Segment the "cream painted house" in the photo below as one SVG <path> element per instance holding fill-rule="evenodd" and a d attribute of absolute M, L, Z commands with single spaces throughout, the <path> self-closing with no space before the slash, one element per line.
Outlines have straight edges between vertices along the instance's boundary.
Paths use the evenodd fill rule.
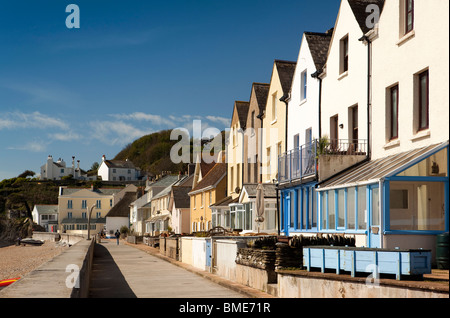
<path fill-rule="evenodd" d="M 230 130 L 228 141 L 226 148 L 227 178 L 227 193 L 234 198 L 238 197 L 242 187 L 244 175 L 244 163 L 245 135 L 247 123 L 247 117 L 249 109 L 249 102 L 237 101 L 234 104 Z"/>
<path fill-rule="evenodd" d="M 278 157 L 286 151 L 287 111 L 286 113 L 287 106 L 285 101 L 288 98 L 296 65 L 296 62 L 275 60 L 273 66 L 265 111 L 262 117 L 262 125 L 263 129 L 262 140 L 262 152 L 261 156 L 262 166 L 262 182 L 267 183 L 274 183 L 278 178 Z"/>
<path fill-rule="evenodd" d="M 257 183 L 261 181 L 261 156 L 262 151 L 261 147 L 262 121 L 261 117 L 264 113 L 267 102 L 268 93 L 270 85 L 265 83 L 253 83 L 249 103 L 249 107 L 246 122 L 246 128 L 244 138 L 244 153 L 243 176 L 243 183 Z"/>
<path fill-rule="evenodd" d="M 358 128 L 359 138 L 368 136 L 368 159 L 319 183 L 319 231 L 323 233 L 355 234 L 357 246 L 385 248 L 430 249 L 435 260 L 436 236 L 449 231 L 449 168 L 448 113 L 449 109 L 448 90 L 449 81 L 448 68 L 449 53 L 448 46 L 449 4 L 442 1 L 369 1 L 343 0 L 337 21 L 323 79 L 323 127 L 330 120 L 329 132 L 333 136 L 333 114 L 337 113 L 338 137 L 349 138 L 352 132 L 344 127 L 352 127 L 351 105 L 358 105 Z M 381 15 L 378 23 L 369 28 L 366 22 L 370 12 L 365 10 L 369 4 L 377 6 Z M 347 64 L 348 70 L 339 69 L 343 64 Z M 361 110 L 360 105 L 366 99 L 365 106 Z"/>
<path fill-rule="evenodd" d="M 91 210 L 91 234 L 95 234 L 103 230 L 106 223 L 106 216 L 109 211 L 115 204 L 115 196 L 123 190 L 123 188 L 103 188 L 97 189 L 93 188 L 85 189 L 60 187 L 58 202 L 58 211 L 59 215 L 58 224 L 60 233 L 64 233 L 81 234 L 86 235 L 88 231 L 88 215 Z"/>

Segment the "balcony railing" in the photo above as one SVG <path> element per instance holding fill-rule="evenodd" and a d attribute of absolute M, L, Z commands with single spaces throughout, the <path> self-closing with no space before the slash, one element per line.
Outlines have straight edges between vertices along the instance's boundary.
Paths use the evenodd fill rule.
<path fill-rule="evenodd" d="M 332 140 L 320 141 L 316 139 L 309 143 L 301 146 L 285 153 L 278 158 L 278 183 L 289 182 L 306 177 L 315 175 L 318 168 L 318 159 L 319 155 L 366 155 L 367 151 L 367 140 Z"/>

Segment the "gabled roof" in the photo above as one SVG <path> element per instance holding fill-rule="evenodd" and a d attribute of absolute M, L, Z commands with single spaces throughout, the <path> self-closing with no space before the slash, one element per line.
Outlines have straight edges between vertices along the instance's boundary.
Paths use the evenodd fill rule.
<path fill-rule="evenodd" d="M 277 69 L 280 82 L 283 90 L 283 94 L 286 95 L 290 92 L 293 78 L 294 75 L 297 62 L 290 61 L 276 60 L 275 59 L 275 64 Z"/>
<path fill-rule="evenodd" d="M 114 195 L 118 193 L 124 189 L 122 188 L 94 188 L 93 190 L 90 188 L 69 188 L 61 187 L 61 191 L 60 195 L 71 195 L 78 192 L 85 190 L 87 190 L 96 193 L 100 195 Z"/>
<path fill-rule="evenodd" d="M 328 51 L 332 36 L 332 30 L 325 33 L 309 32 L 304 33 L 307 43 L 317 71 L 321 71 L 326 63 L 327 59 Z"/>
<path fill-rule="evenodd" d="M 196 187 L 189 192 L 190 195 L 197 191 L 210 187 L 214 187 L 225 177 L 227 170 L 227 164 L 225 163 L 216 163 L 212 169 L 208 172 L 196 186 Z"/>
<path fill-rule="evenodd" d="M 383 9 L 385 0 L 348 0 L 348 2 L 360 27 L 364 34 L 365 34 L 371 30 L 367 25 L 366 22 L 367 17 L 372 13 L 370 12 L 366 12 L 367 6 L 371 4 L 377 5 L 380 8 L 380 15 Z"/>
<path fill-rule="evenodd" d="M 249 108 L 250 104 L 249 102 L 241 101 L 236 101 L 235 104 L 235 109 L 237 113 L 240 125 L 240 127 L 244 129 L 246 128 L 246 124 Z"/>
<path fill-rule="evenodd" d="M 136 168 L 132 162 L 128 160 L 124 161 L 118 160 L 104 160 L 104 162 L 107 166 L 109 168 L 129 169 L 136 169 Z"/>
<path fill-rule="evenodd" d="M 128 217 L 130 212 L 130 208 L 129 207 L 132 202 L 136 200 L 137 197 L 136 193 L 131 192 L 127 192 L 124 196 L 119 202 L 115 204 L 107 214 L 106 217 Z"/>
<path fill-rule="evenodd" d="M 269 90 L 270 88 L 270 84 L 266 83 L 253 83 L 253 87 L 255 94 L 256 99 L 259 109 L 259 113 L 260 115 L 264 113 L 267 101 Z"/>
<path fill-rule="evenodd" d="M 176 186 L 172 187 L 172 192 L 174 203 L 176 208 L 189 208 L 190 206 L 190 198 L 188 194 L 191 190 L 189 187 L 181 186 Z"/>

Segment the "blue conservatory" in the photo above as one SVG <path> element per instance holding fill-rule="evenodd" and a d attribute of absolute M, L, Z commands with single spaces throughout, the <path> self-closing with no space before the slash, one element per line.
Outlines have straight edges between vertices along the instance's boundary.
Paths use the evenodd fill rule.
<path fill-rule="evenodd" d="M 428 249 L 432 251 L 432 259 L 435 260 L 436 236 L 449 231 L 449 160 L 448 151 L 449 145 L 448 141 L 440 144 L 416 149 L 379 159 L 362 162 L 340 174 L 321 182 L 316 181 L 300 184 L 296 187 L 281 190 L 281 207 L 280 211 L 283 222 L 282 230 L 285 235 L 316 233 L 351 235 L 355 237 L 357 246 L 374 247 L 379 248 Z"/>

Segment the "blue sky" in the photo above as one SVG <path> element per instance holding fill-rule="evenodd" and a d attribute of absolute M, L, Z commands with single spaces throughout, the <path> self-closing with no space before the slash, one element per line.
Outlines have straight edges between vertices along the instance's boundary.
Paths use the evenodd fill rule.
<path fill-rule="evenodd" d="M 334 26 L 339 7 L 340 0 L 307 1 L 303 0 L 281 0 L 277 1 L 255 0 L 228 1 L 206 0 L 199 1 L 87 0 L 0 1 L 0 180 L 13 177 L 28 169 L 39 173 L 48 155 L 70 162 L 73 155 L 80 161 L 81 168 L 86 170 L 104 154 L 109 158 L 113 157 L 127 144 L 144 135 L 161 130 L 182 127 L 191 128 L 193 119 L 202 119 L 202 126 L 223 129 L 229 126 L 234 100 L 249 100 L 252 82 L 269 82 L 274 59 L 296 60 L 303 31 L 323 32 Z M 80 29 L 66 28 L 66 6 L 73 3 L 80 7 Z"/>

